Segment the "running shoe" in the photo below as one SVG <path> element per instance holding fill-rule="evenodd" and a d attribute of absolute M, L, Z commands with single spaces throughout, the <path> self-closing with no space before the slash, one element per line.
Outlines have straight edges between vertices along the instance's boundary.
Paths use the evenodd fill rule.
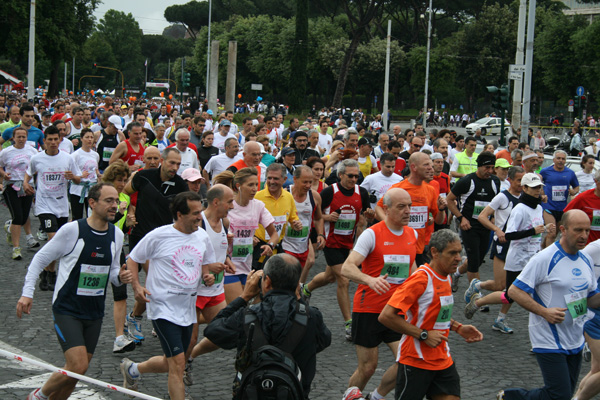
<path fill-rule="evenodd" d="M 129 370 L 134 361 L 129 360 L 128 358 L 124 358 L 120 364 L 120 368 L 123 378 L 123 387 L 131 390 L 138 391 L 138 386 L 137 382 L 140 378 L 136 378 L 132 377 Z"/>
<path fill-rule="evenodd" d="M 6 239 L 8 244 L 11 245 L 12 245 L 12 236 L 10 232 L 7 232 L 6 235 Z"/>
<path fill-rule="evenodd" d="M 475 293 L 479 293 L 480 291 L 481 290 L 477 289 L 476 284 L 480 282 L 480 280 L 476 278 L 474 278 L 470 283 L 467 289 L 464 294 L 465 305 L 469 303 L 471 299 L 471 296 Z"/>
<path fill-rule="evenodd" d="M 39 276 L 40 277 L 40 281 L 39 286 L 40 290 L 44 291 L 48 291 L 49 290 L 48 283 L 48 271 L 44 270 L 43 269 Z"/>
<path fill-rule="evenodd" d="M 153 328 L 151 332 L 151 335 L 156 338 L 157 336 L 157 334 L 154 328 Z"/>
<path fill-rule="evenodd" d="M 482 312 L 489 312 L 490 310 L 489 306 L 485 305 L 486 306 L 482 306 L 479 311 Z"/>
<path fill-rule="evenodd" d="M 480 308 L 476 305 L 476 301 L 482 297 L 480 293 L 474 293 L 471 297 L 469 303 L 465 306 L 464 313 L 466 318 L 471 320 L 473 316 L 479 309 Z"/>
<path fill-rule="evenodd" d="M 6 221 L 4 225 L 4 228 L 7 233 L 9 232 L 12 221 L 12 219 L 10 219 Z"/>
<path fill-rule="evenodd" d="M 184 384 L 187 386 L 191 386 L 193 385 L 192 366 L 192 362 L 188 361 L 186 364 L 184 371 L 183 378 Z"/>
<path fill-rule="evenodd" d="M 504 398 L 504 390 L 502 390 L 498 392 L 496 398 L 498 400 L 503 400 Z"/>
<path fill-rule="evenodd" d="M 15 260 L 21 260 L 22 258 L 21 252 L 21 248 L 19 247 L 14 247 L 12 251 L 12 259 Z"/>
<path fill-rule="evenodd" d="M 451 286 L 452 292 L 457 292 L 458 290 L 458 283 L 461 276 L 462 275 L 458 275 L 452 274 L 452 281 Z"/>
<path fill-rule="evenodd" d="M 124 334 L 116 338 L 113 345 L 113 353 L 122 353 L 132 351 L 134 350 L 136 346 L 135 343 L 128 335 Z"/>
<path fill-rule="evenodd" d="M 589 362 L 591 361 L 591 352 L 589 348 L 587 341 L 584 345 L 583 353 L 583 357 L 584 361 Z"/>
<path fill-rule="evenodd" d="M 345 323 L 345 338 L 347 341 L 351 341 L 352 339 L 352 320 L 350 320 Z"/>
<path fill-rule="evenodd" d="M 141 323 L 142 321 L 142 317 L 135 317 L 129 313 L 126 318 L 127 326 L 127 330 L 129 334 L 139 341 L 143 341 L 145 338 L 142 332 L 142 327 Z"/>
<path fill-rule="evenodd" d="M 309 304 L 311 296 L 312 293 L 309 292 L 307 286 L 307 284 L 301 284 L 300 286 L 300 290 L 301 300 L 303 300 L 307 306 Z"/>
<path fill-rule="evenodd" d="M 26 240 L 28 248 L 36 248 L 40 246 L 40 244 L 38 241 L 37 242 L 33 236 L 31 236 L 26 239 Z"/>
<path fill-rule="evenodd" d="M 365 399 L 362 393 L 358 387 L 354 386 L 347 389 L 344 394 L 342 400 L 363 400 Z"/>
<path fill-rule="evenodd" d="M 40 400 L 43 398 L 38 394 L 41 392 L 41 388 L 36 388 L 28 395 L 26 399 L 29 400 Z"/>
<path fill-rule="evenodd" d="M 44 241 L 48 240 L 48 236 L 46 232 L 42 231 L 38 231 L 37 234 L 37 236 L 38 240 L 43 241 Z"/>
<path fill-rule="evenodd" d="M 505 334 L 511 334 L 515 331 L 506 324 L 504 320 L 499 320 L 501 321 L 495 321 L 492 326 L 492 330 L 498 331 Z"/>

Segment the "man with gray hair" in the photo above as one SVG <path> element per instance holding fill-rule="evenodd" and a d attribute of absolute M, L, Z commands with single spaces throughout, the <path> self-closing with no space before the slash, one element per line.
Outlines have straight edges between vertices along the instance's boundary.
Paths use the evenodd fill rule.
<path fill-rule="evenodd" d="M 358 239 L 351 253 L 342 266 L 342 275 L 359 284 L 354 297 L 352 319 L 352 340 L 356 347 L 358 366 L 348 383 L 349 388 L 344 398 L 358 398 L 357 394 L 363 390 L 377 367 L 378 359 L 378 345 L 385 342 L 395 356 L 398 351 L 399 343 L 402 335 L 382 325 L 378 320 L 379 315 L 393 294 L 417 267 L 415 262 L 416 248 L 412 243 L 416 242 L 417 232 L 408 226 L 412 201 L 407 191 L 399 188 L 394 188 L 387 191 L 383 197 L 384 220 L 366 229 Z M 370 395 L 370 399 L 380 399 L 394 389 L 398 364 L 394 363 L 384 374 L 380 385 Z"/>
<path fill-rule="evenodd" d="M 535 173 L 538 166 L 538 159 L 537 155 L 534 151 L 530 150 L 529 150 L 524 153 L 524 154 L 522 158 L 522 165 L 525 170 L 525 173 Z"/>
<path fill-rule="evenodd" d="M 235 137 L 230 137 L 225 140 L 225 152 L 215 156 L 211 157 L 203 169 L 202 173 L 207 185 L 207 189 L 210 189 L 210 185 L 212 184 L 212 179 L 220 173 L 224 171 L 235 162 L 241 158 L 239 151 L 239 143 Z"/>
<path fill-rule="evenodd" d="M 353 128 L 348 128 L 346 132 L 343 137 L 344 143 L 344 147 L 347 149 L 352 149 L 356 151 L 358 151 L 358 132 Z"/>
<path fill-rule="evenodd" d="M 181 128 L 176 131 L 175 136 L 176 143 L 174 147 L 178 150 L 181 156 L 181 162 L 180 167 L 177 174 L 181 176 L 184 171 L 189 168 L 199 169 L 199 165 L 197 153 L 189 147 L 190 139 L 190 132 L 185 128 Z"/>
<path fill-rule="evenodd" d="M 544 222 L 546 225 L 552 223 L 556 224 L 557 232 L 565 208 L 567 207 L 569 195 L 574 197 L 579 191 L 579 183 L 574 171 L 565 166 L 567 155 L 565 151 L 561 150 L 556 150 L 553 156 L 553 164 L 541 170 L 539 174 L 544 182 L 544 192 L 547 197 L 547 202 L 541 204 L 544 211 Z M 542 246 L 544 248 L 555 240 L 556 236 L 548 233 Z"/>
<path fill-rule="evenodd" d="M 324 253 L 327 264 L 326 270 L 316 275 L 312 281 L 302 286 L 301 293 L 304 298 L 309 299 L 313 290 L 337 281 L 337 298 L 345 323 L 345 334 L 347 341 L 352 339 L 352 322 L 348 290 L 349 280 L 341 275 L 342 266 L 354 245 L 355 238 L 359 236 L 366 225 L 366 219 L 370 220 L 376 215 L 370 207 L 368 191 L 357 185 L 359 174 L 359 167 L 357 161 L 352 159 L 347 159 L 339 163 L 337 171 L 340 181 L 326 188 L 321 192 L 323 219 L 329 227 L 329 232 L 324 249 Z"/>
<path fill-rule="evenodd" d="M 451 357 L 447 342 L 450 331 L 455 331 L 469 343 L 480 342 L 484 337 L 473 325 L 464 325 L 452 319 L 453 300 L 450 275 L 455 272 L 461 261 L 462 244 L 459 236 L 447 228 L 434 232 L 430 240 L 431 262 L 421 266 L 396 290 L 378 318 L 380 323 L 392 330 L 405 335 L 400 345 L 396 386 L 396 400 L 421 399 L 425 397 L 438 398 L 460 398 L 460 379 L 454 363 Z M 437 282 L 432 286 L 431 281 Z"/>
<path fill-rule="evenodd" d="M 223 349 L 237 349 L 239 354 L 245 347 L 247 341 L 245 321 L 249 314 L 256 317 L 265 338 L 270 338 L 269 343 L 276 346 L 283 342 L 295 325 L 296 314 L 302 310 L 308 315 L 305 332 L 291 355 L 301 371 L 301 381 L 304 397 L 308 398 L 312 381 L 316 373 L 316 354 L 331 345 L 331 333 L 324 323 L 321 312 L 316 308 L 299 304 L 296 296 L 301 270 L 300 263 L 293 256 L 286 254 L 279 254 L 271 257 L 265 265 L 264 270 L 250 272 L 242 295 L 228 304 L 205 329 L 204 336 Z M 260 303 L 248 306 L 249 302 L 260 293 L 263 297 Z"/>
<path fill-rule="evenodd" d="M 511 166 L 517 166 L 521 167 L 522 165 L 522 160 L 524 153 L 524 151 L 520 149 L 516 149 L 511 152 L 512 163 Z"/>
<path fill-rule="evenodd" d="M 376 158 L 380 158 L 383 153 L 387 152 L 387 144 L 388 144 L 390 140 L 389 135 L 388 133 L 381 133 L 378 138 L 378 145 L 374 150 L 373 148 L 373 153 Z"/>

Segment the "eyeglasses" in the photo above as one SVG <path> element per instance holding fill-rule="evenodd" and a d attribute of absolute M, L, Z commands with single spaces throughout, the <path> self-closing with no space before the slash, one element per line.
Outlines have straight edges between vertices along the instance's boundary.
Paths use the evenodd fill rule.
<path fill-rule="evenodd" d="M 418 148 L 422 148 L 422 145 L 412 144 L 412 146 L 418 149 Z"/>
<path fill-rule="evenodd" d="M 359 177 L 359 175 L 357 174 L 345 174 L 348 178 L 353 179 L 358 179 Z"/>

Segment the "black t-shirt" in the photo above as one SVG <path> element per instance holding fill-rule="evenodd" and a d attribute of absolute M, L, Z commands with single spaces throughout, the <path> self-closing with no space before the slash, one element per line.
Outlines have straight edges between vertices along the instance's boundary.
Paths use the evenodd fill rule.
<path fill-rule="evenodd" d="M 490 179 L 482 179 L 477 177 L 476 173 L 471 173 L 460 179 L 456 183 L 450 191 L 457 197 L 459 209 L 464 218 L 468 218 L 472 228 L 483 229 L 487 229 L 477 221 L 477 217 L 500 191 L 500 179 L 492 175 Z M 475 219 L 473 217 L 475 211 Z"/>
<path fill-rule="evenodd" d="M 333 186 L 329 186 L 320 193 L 322 201 L 321 207 L 324 211 L 331 203 L 334 195 Z M 363 212 L 370 207 L 370 203 L 368 191 L 364 188 L 359 185 L 360 194 L 362 202 L 362 210 Z M 352 196 L 355 192 L 355 188 L 349 189 L 344 188 L 341 184 L 338 184 L 338 187 L 341 193 L 346 196 Z M 337 210 L 331 210 L 331 212 L 335 212 Z"/>
<path fill-rule="evenodd" d="M 408 163 L 409 158 L 411 154 L 407 151 L 404 151 L 400 153 L 399 156 L 400 157 L 402 158 Z"/>
<path fill-rule="evenodd" d="M 131 236 L 140 238 L 155 228 L 172 223 L 173 219 L 169 207 L 171 201 L 179 193 L 187 191 L 188 187 L 185 181 L 178 174 L 171 180 L 163 182 L 160 176 L 160 168 L 155 169 L 141 170 L 135 174 L 132 180 L 132 188 L 138 192 L 137 204 L 135 213 L 137 224 L 133 229 Z"/>
<path fill-rule="evenodd" d="M 212 157 L 218 155 L 219 153 L 219 149 L 213 146 L 207 147 L 202 146 L 198 146 L 197 148 L 198 152 L 198 157 L 200 164 L 200 165 L 203 170 L 205 166 Z"/>
<path fill-rule="evenodd" d="M 319 157 L 320 157 L 320 154 L 316 151 L 309 148 L 307 148 L 303 150 L 296 149 L 295 156 L 295 164 L 293 165 L 303 165 L 302 161 L 309 160 L 307 159 L 314 156 Z"/>

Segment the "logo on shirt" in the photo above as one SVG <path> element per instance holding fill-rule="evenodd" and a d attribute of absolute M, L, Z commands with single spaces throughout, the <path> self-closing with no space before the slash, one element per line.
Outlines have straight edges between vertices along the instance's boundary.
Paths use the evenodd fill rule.
<path fill-rule="evenodd" d="M 583 273 L 582 272 L 579 268 L 573 268 L 572 270 L 572 274 L 575 276 L 579 276 Z"/>
<path fill-rule="evenodd" d="M 197 282 L 200 276 L 203 257 L 203 255 L 196 247 L 188 245 L 184 245 L 177 250 L 171 259 L 172 275 L 176 280 L 185 285 L 198 283 Z"/>
<path fill-rule="evenodd" d="M 394 242 L 384 242 L 384 246 L 393 246 L 394 244 Z"/>
<path fill-rule="evenodd" d="M 104 254 L 102 253 L 92 252 L 91 255 L 92 258 L 103 258 L 104 256 Z"/>

